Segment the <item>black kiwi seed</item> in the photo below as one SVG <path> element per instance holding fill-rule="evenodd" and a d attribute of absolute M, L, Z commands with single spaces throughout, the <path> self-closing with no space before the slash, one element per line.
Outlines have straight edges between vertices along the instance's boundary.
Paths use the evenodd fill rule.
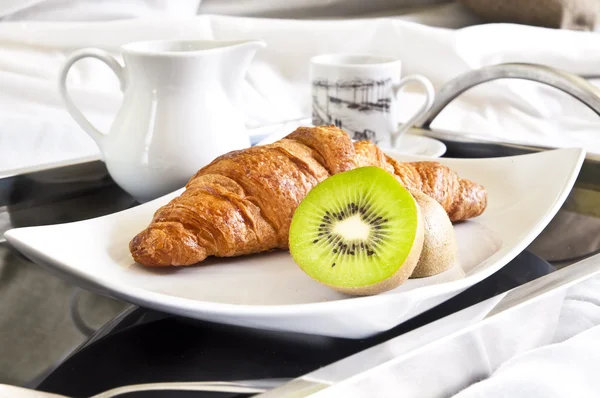
<path fill-rule="evenodd" d="M 336 264 L 337 263 L 332 263 L 332 266 L 330 267 L 334 267 Z"/>
<path fill-rule="evenodd" d="M 333 253 L 337 253 L 337 249 L 333 249 Z"/>
<path fill-rule="evenodd" d="M 315 244 L 319 242 L 318 241 L 320 240 L 317 239 L 313 240 L 314 245 Z"/>

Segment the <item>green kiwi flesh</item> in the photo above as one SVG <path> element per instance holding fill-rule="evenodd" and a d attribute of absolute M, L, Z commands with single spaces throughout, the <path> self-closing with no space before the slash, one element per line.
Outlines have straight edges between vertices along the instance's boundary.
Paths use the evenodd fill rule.
<path fill-rule="evenodd" d="M 317 281 L 345 293 L 357 295 L 376 294 L 396 287 L 408 279 L 416 266 L 423 246 L 424 230 L 419 207 L 412 195 L 389 173 L 377 167 L 362 167 L 329 177 L 313 188 L 299 205 L 292 218 L 289 237 L 289 246 L 292 257 L 304 272 Z"/>

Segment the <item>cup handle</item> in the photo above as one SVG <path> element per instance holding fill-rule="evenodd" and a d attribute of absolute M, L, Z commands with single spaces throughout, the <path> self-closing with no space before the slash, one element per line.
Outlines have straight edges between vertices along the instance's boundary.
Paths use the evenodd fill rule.
<path fill-rule="evenodd" d="M 410 75 L 401 79 L 397 84 L 393 86 L 393 93 L 397 98 L 404 86 L 410 83 L 419 83 L 423 89 L 426 97 L 424 102 L 414 115 L 401 126 L 394 126 L 397 127 L 396 131 L 393 131 L 391 135 L 391 144 L 392 148 L 396 148 L 397 143 L 400 136 L 410 129 L 425 113 L 427 113 L 432 106 L 435 98 L 435 91 L 433 85 L 426 77 L 419 75 Z"/>
<path fill-rule="evenodd" d="M 119 79 L 121 91 L 125 91 L 126 81 L 125 69 L 114 57 L 104 50 L 93 48 L 79 50 L 71 54 L 60 71 L 59 78 L 59 91 L 69 113 L 79 125 L 96 143 L 102 152 L 103 143 L 107 135 L 96 128 L 83 114 L 74 103 L 67 90 L 66 81 L 70 68 L 80 59 L 88 57 L 95 58 L 102 61 L 112 69 Z"/>

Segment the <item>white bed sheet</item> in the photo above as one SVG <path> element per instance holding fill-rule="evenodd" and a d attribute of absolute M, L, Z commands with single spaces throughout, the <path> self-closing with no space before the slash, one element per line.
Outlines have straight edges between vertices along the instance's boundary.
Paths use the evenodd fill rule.
<path fill-rule="evenodd" d="M 552 283 L 548 281 L 537 286 L 539 296 L 515 305 L 505 312 L 487 316 L 472 326 L 411 350 L 402 350 L 399 342 L 374 354 L 393 359 L 350 378 L 335 383 L 338 374 L 321 372 L 313 377 L 307 376 L 308 380 L 334 385 L 310 396 L 322 398 L 347 397 L 396 397 L 400 395 L 409 398 L 558 398 L 567 397 L 588 398 L 597 397 L 600 386 L 598 375 L 600 368 L 600 277 L 593 276 L 566 289 L 551 289 Z M 447 319 L 461 315 L 468 319 L 479 312 L 485 314 L 503 298 L 501 294 Z M 578 267 L 578 273 L 589 268 L 590 275 L 597 274 L 599 255 L 570 267 Z M 406 342 L 419 340 L 419 329 L 403 335 Z M 444 330 L 444 319 L 422 328 L 425 337 L 434 325 Z M 350 362 L 346 364 L 350 369 L 354 363 Z"/>

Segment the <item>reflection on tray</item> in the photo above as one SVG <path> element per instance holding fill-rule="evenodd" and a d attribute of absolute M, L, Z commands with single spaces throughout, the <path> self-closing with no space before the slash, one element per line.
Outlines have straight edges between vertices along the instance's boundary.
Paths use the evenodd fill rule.
<path fill-rule="evenodd" d="M 47 170 L 0 179 L 0 242 L 4 241 L 3 234 L 10 228 L 71 222 L 97 217 L 126 209 L 136 205 L 134 199 L 117 186 L 109 176 L 104 163 L 97 161 Z"/>

